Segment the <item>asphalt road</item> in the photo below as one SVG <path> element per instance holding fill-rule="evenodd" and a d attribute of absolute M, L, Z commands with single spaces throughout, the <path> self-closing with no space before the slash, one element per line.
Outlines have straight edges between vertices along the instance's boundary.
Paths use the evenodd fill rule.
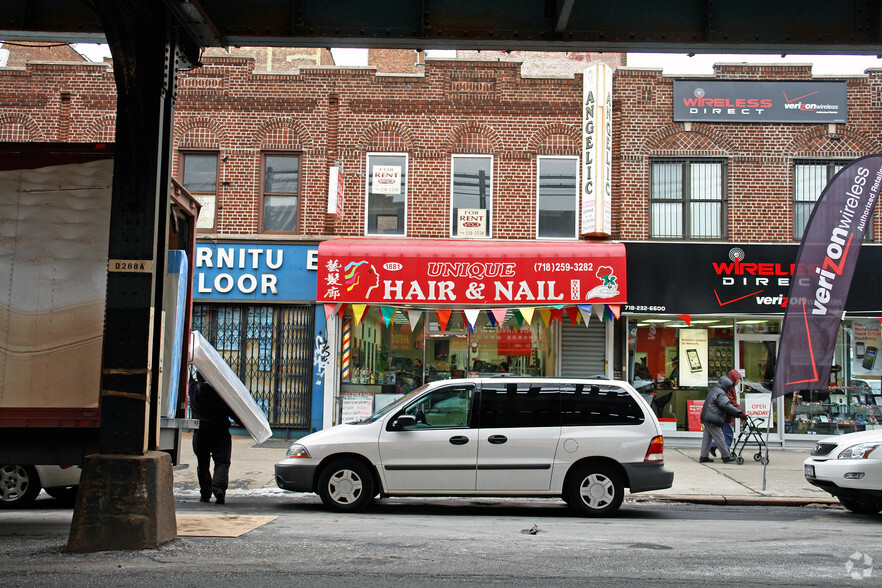
<path fill-rule="evenodd" d="M 774 507 L 770 506 L 718 506 L 657 502 L 627 502 L 614 519 L 587 519 L 576 517 L 559 500 L 491 499 L 387 499 L 376 502 L 368 512 L 351 515 L 331 514 L 313 495 L 275 493 L 240 496 L 223 506 L 198 503 L 195 497 L 178 497 L 177 513 L 265 514 L 279 518 L 238 538 L 183 537 L 157 549 L 72 555 L 64 551 L 72 510 L 48 498 L 23 511 L 0 511 L 0 566 L 5 586 L 155 586 L 159 584 L 182 586 L 309 586 L 349 582 L 363 586 L 516 585 L 693 586 L 699 583 L 740 583 L 755 586 L 824 586 L 855 583 L 850 573 L 868 574 L 861 585 L 879 585 L 882 569 L 882 516 L 856 516 L 837 506 Z"/>

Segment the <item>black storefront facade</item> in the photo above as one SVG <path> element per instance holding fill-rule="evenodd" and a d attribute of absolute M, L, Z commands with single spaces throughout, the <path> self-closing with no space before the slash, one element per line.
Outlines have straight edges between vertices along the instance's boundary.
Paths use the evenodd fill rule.
<path fill-rule="evenodd" d="M 772 406 L 769 442 L 776 446 L 811 441 L 821 436 L 882 427 L 882 358 L 876 359 L 882 348 L 882 306 L 879 294 L 882 290 L 882 245 L 863 245 L 837 338 L 831 382 L 827 389 L 801 391 L 770 401 L 776 363 L 778 343 L 798 245 L 780 244 L 626 242 L 629 301 L 624 305 L 616 343 L 625 377 L 650 400 L 668 438 L 699 442 L 701 434 L 698 415 L 709 386 L 732 368 L 741 369 L 745 382 L 739 399 L 746 412 L 759 420 L 763 428 Z"/>

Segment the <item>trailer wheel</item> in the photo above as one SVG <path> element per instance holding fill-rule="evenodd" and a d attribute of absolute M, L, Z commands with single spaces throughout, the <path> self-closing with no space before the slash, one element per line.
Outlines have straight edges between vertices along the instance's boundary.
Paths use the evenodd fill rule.
<path fill-rule="evenodd" d="M 35 468 L 29 465 L 6 464 L 0 466 L 0 508 L 21 508 L 34 502 L 41 489 L 39 477 Z"/>

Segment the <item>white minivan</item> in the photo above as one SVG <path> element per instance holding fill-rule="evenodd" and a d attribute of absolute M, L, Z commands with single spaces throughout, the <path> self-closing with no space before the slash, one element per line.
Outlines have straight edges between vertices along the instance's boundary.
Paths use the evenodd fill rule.
<path fill-rule="evenodd" d="M 560 496 L 574 509 L 585 516 L 606 516 L 620 508 L 627 487 L 632 493 L 669 488 L 673 482 L 673 472 L 664 467 L 663 438 L 658 421 L 646 403 L 629 383 L 609 380 L 518 377 L 492 377 L 431 382 L 360 422 L 337 426 L 305 436 L 289 447 L 286 458 L 275 466 L 276 485 L 285 490 L 317 493 L 328 507 L 336 511 L 360 511 L 376 496 Z"/>

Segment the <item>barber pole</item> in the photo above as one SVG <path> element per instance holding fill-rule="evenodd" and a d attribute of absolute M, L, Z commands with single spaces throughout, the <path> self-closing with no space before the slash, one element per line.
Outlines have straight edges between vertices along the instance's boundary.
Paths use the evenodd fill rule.
<path fill-rule="evenodd" d="M 350 358 L 351 336 L 351 320 L 345 320 L 343 327 L 342 356 L 342 381 L 350 381 Z"/>

